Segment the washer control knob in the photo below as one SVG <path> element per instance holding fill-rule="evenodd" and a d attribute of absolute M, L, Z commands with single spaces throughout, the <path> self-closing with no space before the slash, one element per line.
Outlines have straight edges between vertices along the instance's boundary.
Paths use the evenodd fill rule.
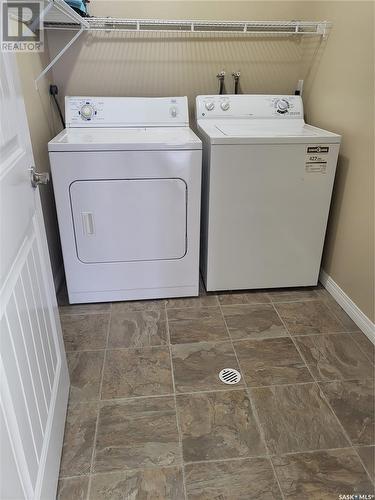
<path fill-rule="evenodd" d="M 286 99 L 279 99 L 276 103 L 276 108 L 279 113 L 283 114 L 287 112 L 288 112 L 289 106 L 289 101 Z"/>
<path fill-rule="evenodd" d="M 209 101 L 207 102 L 206 102 L 205 106 L 208 111 L 210 111 L 214 110 L 215 106 L 215 103 L 213 101 Z"/>
<path fill-rule="evenodd" d="M 91 119 L 94 115 L 95 112 L 93 106 L 90 104 L 84 104 L 81 108 L 80 110 L 80 114 L 83 120 L 91 120 Z"/>
<path fill-rule="evenodd" d="M 230 107 L 230 102 L 228 101 L 223 101 L 221 104 L 221 109 L 224 111 L 228 111 Z"/>

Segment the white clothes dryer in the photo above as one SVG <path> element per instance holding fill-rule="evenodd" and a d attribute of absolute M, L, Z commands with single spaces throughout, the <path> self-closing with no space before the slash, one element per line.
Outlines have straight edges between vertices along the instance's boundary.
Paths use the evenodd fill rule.
<path fill-rule="evenodd" d="M 201 173 L 201 140 L 189 129 L 187 97 L 157 98 L 67 97 L 65 101 L 66 113 L 66 128 L 48 144 L 69 299 L 70 303 L 134 300 L 197 295 L 199 286 L 199 252 Z"/>

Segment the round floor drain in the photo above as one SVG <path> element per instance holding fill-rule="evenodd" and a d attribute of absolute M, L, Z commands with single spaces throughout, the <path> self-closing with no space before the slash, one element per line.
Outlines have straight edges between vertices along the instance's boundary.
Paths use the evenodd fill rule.
<path fill-rule="evenodd" d="M 219 374 L 219 378 L 223 383 L 233 385 L 231 384 L 236 384 L 241 380 L 241 376 L 239 372 L 235 369 L 230 368 L 226 368 L 222 370 L 221 370 Z"/>

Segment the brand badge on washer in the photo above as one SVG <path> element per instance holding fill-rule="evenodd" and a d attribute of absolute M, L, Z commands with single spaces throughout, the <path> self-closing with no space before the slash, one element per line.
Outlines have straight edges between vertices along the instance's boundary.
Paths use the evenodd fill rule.
<path fill-rule="evenodd" d="M 328 153 L 329 151 L 329 147 L 327 146 L 310 146 L 308 147 L 307 148 L 307 153 Z"/>

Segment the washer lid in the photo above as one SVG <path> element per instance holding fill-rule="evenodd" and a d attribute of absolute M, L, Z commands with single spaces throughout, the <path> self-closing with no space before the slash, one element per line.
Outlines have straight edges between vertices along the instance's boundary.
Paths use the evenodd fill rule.
<path fill-rule="evenodd" d="M 198 120 L 198 128 L 210 138 L 211 144 L 247 144 L 270 143 L 268 144 L 317 142 L 324 143 L 340 143 L 341 136 L 337 134 L 305 124 L 304 120 L 292 120 L 280 122 L 279 120 L 261 119 L 256 120 L 224 120 L 217 122 L 210 120 Z"/>
<path fill-rule="evenodd" d="M 98 150 L 102 151 L 119 150 L 193 150 L 202 148 L 202 144 L 200 140 L 189 127 L 135 127 L 133 128 L 72 128 L 64 130 L 48 143 L 48 147 L 49 151 L 93 151 Z"/>

